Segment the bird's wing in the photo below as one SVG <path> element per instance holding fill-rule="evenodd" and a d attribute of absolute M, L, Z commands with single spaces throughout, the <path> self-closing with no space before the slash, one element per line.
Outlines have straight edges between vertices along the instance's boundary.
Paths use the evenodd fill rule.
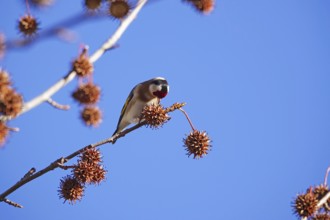
<path fill-rule="evenodd" d="M 127 109 L 128 105 L 131 101 L 134 95 L 134 91 L 136 87 L 134 87 L 131 91 L 129 95 L 126 100 L 126 101 L 123 107 L 122 108 L 119 120 L 118 121 L 116 131 L 115 130 L 114 134 L 118 132 L 119 127 L 123 117 L 124 116 Z"/>

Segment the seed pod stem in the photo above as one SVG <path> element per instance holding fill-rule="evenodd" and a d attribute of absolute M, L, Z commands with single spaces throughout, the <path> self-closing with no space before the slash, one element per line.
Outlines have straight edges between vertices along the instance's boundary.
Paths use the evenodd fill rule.
<path fill-rule="evenodd" d="M 327 169 L 324 180 L 324 186 L 327 186 L 328 178 L 328 177 L 330 170 L 330 165 Z"/>
<path fill-rule="evenodd" d="M 192 123 L 192 122 L 189 117 L 187 113 L 181 108 L 178 109 L 184 114 L 188 121 L 193 131 L 195 131 L 196 130 Z"/>

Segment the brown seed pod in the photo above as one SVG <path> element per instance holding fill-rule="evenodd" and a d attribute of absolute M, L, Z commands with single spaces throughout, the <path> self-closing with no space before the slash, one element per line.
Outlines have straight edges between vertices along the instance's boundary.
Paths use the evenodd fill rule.
<path fill-rule="evenodd" d="M 322 184 L 318 186 L 313 189 L 313 192 L 317 200 L 320 201 L 329 191 L 329 190 L 328 186 L 326 186 Z M 328 199 L 326 203 L 323 205 L 324 209 L 328 210 L 329 212 L 330 210 L 329 211 L 330 204 L 330 199 Z"/>
<path fill-rule="evenodd" d="M 88 106 L 86 107 L 85 107 L 81 113 L 81 118 L 83 121 L 87 126 L 91 126 L 95 127 L 97 126 L 101 123 L 102 119 L 102 113 L 98 107 Z"/>
<path fill-rule="evenodd" d="M 85 151 L 80 155 L 80 160 L 86 162 L 90 164 L 97 164 L 102 162 L 102 156 L 101 152 L 97 149 L 96 148 L 92 148 Z"/>
<path fill-rule="evenodd" d="M 72 94 L 72 97 L 77 101 L 82 104 L 94 104 L 98 102 L 100 97 L 100 88 L 97 86 L 91 83 L 87 83 L 78 87 Z"/>
<path fill-rule="evenodd" d="M 186 149 L 188 157 L 191 155 L 194 155 L 194 159 L 197 158 L 197 159 L 201 158 L 205 155 L 208 154 L 208 150 L 209 152 L 211 146 L 210 143 L 211 142 L 210 139 L 205 131 L 203 131 L 193 130 L 184 140 L 183 138 L 184 146 Z"/>
<path fill-rule="evenodd" d="M 294 202 L 293 207 L 294 210 L 293 210 L 296 215 L 300 217 L 309 217 L 313 215 L 316 211 L 317 209 L 317 205 L 318 201 L 313 192 L 308 192 L 305 194 L 301 194 L 297 196 Z"/>
<path fill-rule="evenodd" d="M 76 201 L 81 200 L 84 194 L 84 185 L 80 183 L 77 179 L 72 176 L 68 175 L 60 180 L 60 186 L 58 191 L 59 197 L 64 199 L 64 202 L 69 201 L 70 204 L 74 204 Z"/>
<path fill-rule="evenodd" d="M 0 105 L 1 105 L 2 99 L 1 97 L 5 97 L 3 96 L 8 93 L 10 89 L 11 90 L 13 89 L 9 86 L 0 86 Z"/>
<path fill-rule="evenodd" d="M 21 112 L 23 105 L 23 99 L 21 95 L 19 94 L 14 90 L 10 88 L 9 88 L 5 90 L 5 92 L 0 94 L 0 113 L 1 113 L 7 116 L 15 117 Z"/>
<path fill-rule="evenodd" d="M 0 123 L 0 146 L 4 144 L 6 139 L 9 132 L 9 130 L 5 123 L 1 122 Z"/>
<path fill-rule="evenodd" d="M 106 179 L 105 178 L 106 171 L 101 164 L 89 163 L 85 161 L 81 160 L 79 160 L 78 163 L 73 170 L 73 174 L 76 179 L 80 182 L 86 184 L 98 184 Z"/>
<path fill-rule="evenodd" d="M 154 129 L 156 129 L 162 126 L 163 126 L 163 124 L 170 120 L 170 116 L 167 114 L 166 109 L 164 109 L 162 105 L 158 104 L 151 104 L 153 105 L 148 105 L 143 108 L 141 115 L 141 120 L 145 120 L 147 124 L 146 126 L 148 126 Z"/>
<path fill-rule="evenodd" d="M 330 220 L 330 215 L 326 213 L 322 213 L 324 214 L 318 214 L 313 217 L 312 216 L 312 220 Z"/>
<path fill-rule="evenodd" d="M 98 10 L 101 6 L 102 0 L 85 0 L 84 4 L 87 9 L 93 11 Z"/>
<path fill-rule="evenodd" d="M 4 71 L 6 70 L 0 69 L 0 88 L 2 87 L 6 87 L 10 86 L 11 82 L 10 79 L 8 72 Z M 1 88 L 0 90 L 1 92 Z"/>
<path fill-rule="evenodd" d="M 79 77 L 84 77 L 92 74 L 94 69 L 93 66 L 93 65 L 89 60 L 87 56 L 83 53 L 78 57 L 78 58 L 74 60 L 72 64 L 73 68 L 73 69 Z"/>
<path fill-rule="evenodd" d="M 183 1 L 188 3 L 192 5 L 197 11 L 201 13 L 206 14 L 210 13 L 214 8 L 215 0 L 183 0 Z"/>
<path fill-rule="evenodd" d="M 36 33 L 38 29 L 39 24 L 36 19 L 31 15 L 27 14 L 20 18 L 18 25 L 19 30 L 23 35 L 27 36 L 31 36 L 35 34 L 37 34 Z"/>
<path fill-rule="evenodd" d="M 121 19 L 125 17 L 129 12 L 131 8 L 131 5 L 125 0 L 111 0 L 110 2 L 109 9 L 109 13 L 113 18 L 117 19 Z"/>

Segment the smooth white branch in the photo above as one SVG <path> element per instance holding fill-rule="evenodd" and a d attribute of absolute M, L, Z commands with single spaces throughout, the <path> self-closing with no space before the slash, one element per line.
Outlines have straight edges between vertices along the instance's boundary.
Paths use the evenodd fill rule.
<path fill-rule="evenodd" d="M 99 59 L 105 52 L 115 46 L 117 42 L 123 34 L 128 27 L 133 21 L 137 16 L 137 15 L 145 4 L 146 4 L 147 0 L 139 0 L 136 6 L 121 23 L 117 29 L 111 37 L 97 50 L 91 55 L 89 59 L 92 64 Z M 48 101 L 53 95 L 75 78 L 76 74 L 76 71 L 71 71 L 65 76 L 45 91 L 43 93 L 29 101 L 25 103 L 22 110 L 20 114 L 22 114 L 28 111 L 44 102 Z M 6 120 L 11 119 L 3 117 L 2 120 Z"/>

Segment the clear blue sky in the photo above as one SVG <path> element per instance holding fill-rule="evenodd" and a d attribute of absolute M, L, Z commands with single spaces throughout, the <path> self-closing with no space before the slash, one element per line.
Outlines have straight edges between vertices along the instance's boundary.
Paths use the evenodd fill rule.
<path fill-rule="evenodd" d="M 7 198 L 25 205 L 23 210 L 0 203 L 0 219 L 16 219 L 53 220 L 62 218 L 85 219 L 111 219 L 122 220 L 135 219 L 148 220 L 251 219 L 255 220 L 296 219 L 291 210 L 291 202 L 297 193 L 302 192 L 308 187 L 322 183 L 326 168 L 330 165 L 330 1 L 290 0 L 218 0 L 214 12 L 208 16 L 199 15 L 182 2 L 162 0 L 153 2 L 143 9 L 137 19 L 119 41 L 121 47 L 108 53 L 95 63 L 94 81 L 102 87 L 102 98 L 99 104 L 104 114 L 103 122 L 98 129 L 84 127 L 79 118 L 80 107 L 69 96 L 77 85 L 77 81 L 72 82 L 53 97 L 58 102 L 71 105 L 71 110 L 67 112 L 56 110 L 45 103 L 9 123 L 13 127 L 19 127 L 22 131 L 12 134 L 6 146 L 0 150 L 0 192 L 17 182 L 31 167 L 41 169 L 57 158 L 67 155 L 83 146 L 109 137 L 114 131 L 121 108 L 131 88 L 137 83 L 156 76 L 166 77 L 171 87 L 169 95 L 162 102 L 166 106 L 178 101 L 188 102 L 186 109 L 197 128 L 208 132 L 213 141 L 212 151 L 203 159 L 195 160 L 185 155 L 182 140 L 191 129 L 181 112 L 173 112 L 171 121 L 159 130 L 142 128 L 117 141 L 116 145 L 103 145 L 104 164 L 108 170 L 107 180 L 97 187 L 88 187 L 84 199 L 75 205 L 63 204 L 57 194 L 60 178 L 66 175 L 68 171 L 56 170 L 43 176 L 19 189 Z M 102 19 L 77 25 L 71 29 L 77 34 L 77 40 L 70 44 L 53 38 L 42 41 L 27 49 L 10 51 L 0 64 L 11 73 L 16 88 L 29 100 L 39 94 L 68 72 L 71 62 L 78 53 L 80 45 L 87 44 L 93 52 L 112 34 L 118 24 L 110 19 Z M 44 28 L 81 11 L 81 1 L 57 1 L 54 6 L 43 11 L 32 10 Z M 8 39 L 17 38 L 16 20 L 26 11 L 22 1 L 0 1 L 0 31 L 5 33 Z"/>

